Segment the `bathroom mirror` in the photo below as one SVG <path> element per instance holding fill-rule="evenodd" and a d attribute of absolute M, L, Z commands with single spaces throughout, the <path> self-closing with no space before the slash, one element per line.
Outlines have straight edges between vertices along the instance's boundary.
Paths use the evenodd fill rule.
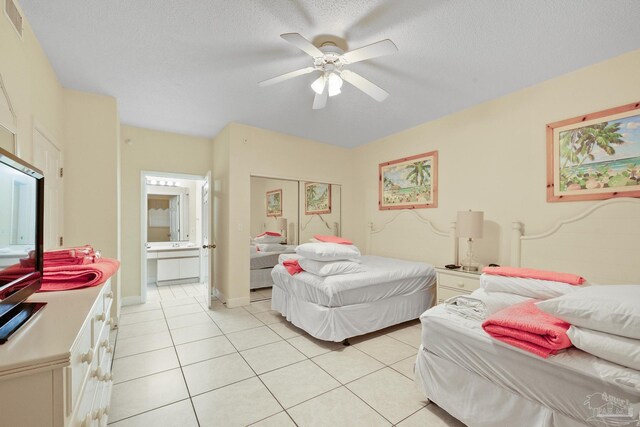
<path fill-rule="evenodd" d="M 160 191 L 147 194 L 147 242 L 177 242 L 189 240 L 189 208 L 188 193 L 182 188 L 166 188 Z"/>

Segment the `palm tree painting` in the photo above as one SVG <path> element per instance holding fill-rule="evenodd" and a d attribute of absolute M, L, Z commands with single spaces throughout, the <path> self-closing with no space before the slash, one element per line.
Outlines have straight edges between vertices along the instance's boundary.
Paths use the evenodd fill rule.
<path fill-rule="evenodd" d="M 601 199 L 619 196 L 640 196 L 640 117 L 637 104 L 625 106 L 561 122 L 561 126 L 549 125 L 548 147 L 554 154 L 551 160 L 557 167 L 548 166 L 548 180 L 553 183 L 548 188 L 548 201 Z M 573 120 L 579 120 L 574 123 L 569 123 Z"/>
<path fill-rule="evenodd" d="M 331 213 L 331 184 L 323 183 L 311 183 L 307 182 L 305 185 L 305 215 L 310 215 Z"/>
<path fill-rule="evenodd" d="M 435 151 L 379 164 L 379 209 L 383 210 L 390 209 L 409 209 L 437 207 L 437 152 Z"/>
<path fill-rule="evenodd" d="M 282 216 L 282 189 L 275 190 L 269 191 L 266 194 L 266 216 L 271 217 L 275 217 Z"/>

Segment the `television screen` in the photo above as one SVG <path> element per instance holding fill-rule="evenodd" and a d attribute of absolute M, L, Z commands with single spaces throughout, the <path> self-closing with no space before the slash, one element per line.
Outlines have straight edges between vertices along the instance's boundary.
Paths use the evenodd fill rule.
<path fill-rule="evenodd" d="M 43 177 L 41 172 L 7 152 L 0 149 L 0 316 L 14 304 L 19 302 L 39 288 L 42 269 L 42 209 Z"/>

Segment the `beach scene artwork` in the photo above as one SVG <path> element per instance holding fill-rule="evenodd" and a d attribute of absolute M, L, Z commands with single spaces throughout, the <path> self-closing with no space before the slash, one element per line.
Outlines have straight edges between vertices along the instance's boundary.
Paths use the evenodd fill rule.
<path fill-rule="evenodd" d="M 305 183 L 305 215 L 324 214 L 331 213 L 331 185 L 326 183 Z"/>
<path fill-rule="evenodd" d="M 268 217 L 273 217 L 282 216 L 282 192 L 281 188 L 276 190 L 268 191 L 266 194 L 266 213 Z"/>
<path fill-rule="evenodd" d="M 379 164 L 379 206 L 380 210 L 391 209 L 405 209 L 428 208 L 437 206 L 437 152 L 431 152 Z"/>
<path fill-rule="evenodd" d="M 556 199 L 575 200 L 603 199 L 620 195 L 636 197 L 640 195 L 640 142 L 640 111 L 636 109 L 632 111 L 590 121 L 587 125 L 583 122 L 561 127 L 554 130 L 554 162 L 557 166 L 554 171 L 554 195 Z"/>

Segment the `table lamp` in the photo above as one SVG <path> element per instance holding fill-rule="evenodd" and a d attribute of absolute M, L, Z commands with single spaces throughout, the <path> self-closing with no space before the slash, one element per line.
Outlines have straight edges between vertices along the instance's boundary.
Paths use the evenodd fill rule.
<path fill-rule="evenodd" d="M 483 229 L 484 213 L 481 211 L 461 211 L 457 213 L 456 232 L 456 237 L 467 239 L 467 252 L 462 264 L 463 271 L 478 271 L 479 265 L 474 261 L 473 254 L 473 239 L 481 238 L 483 234 Z"/>

